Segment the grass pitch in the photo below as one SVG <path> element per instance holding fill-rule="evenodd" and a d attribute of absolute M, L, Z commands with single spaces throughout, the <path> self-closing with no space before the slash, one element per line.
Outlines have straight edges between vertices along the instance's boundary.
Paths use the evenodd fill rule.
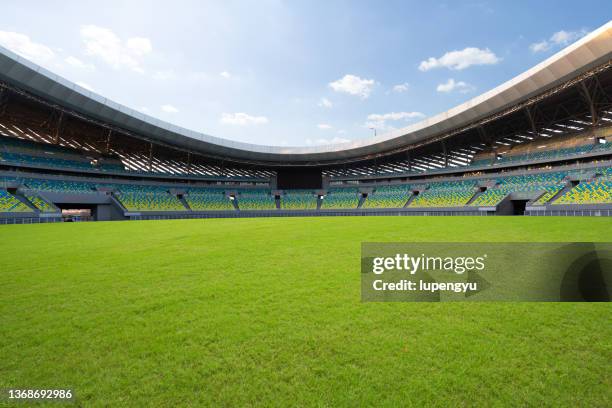
<path fill-rule="evenodd" d="M 610 304 L 538 303 L 360 303 L 360 242 L 368 241 L 612 241 L 612 221 L 604 218 L 500 217 L 333 217 L 120 222 L 0 227 L 0 388 L 72 388 L 81 406 L 333 406 L 572 406 L 612 406 L 612 310 Z"/>

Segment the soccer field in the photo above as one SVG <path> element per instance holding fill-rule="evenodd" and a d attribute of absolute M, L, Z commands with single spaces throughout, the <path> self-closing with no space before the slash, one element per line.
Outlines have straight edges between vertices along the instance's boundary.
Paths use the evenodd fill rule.
<path fill-rule="evenodd" d="M 606 218 L 502 217 L 318 217 L 155 221 L 0 226 L 0 388 L 71 388 L 82 406 L 339 406 L 547 406 L 612 406 L 612 327 L 610 303 L 361 303 L 360 298 L 360 245 L 362 241 L 534 241 L 612 241 L 612 221 Z"/>

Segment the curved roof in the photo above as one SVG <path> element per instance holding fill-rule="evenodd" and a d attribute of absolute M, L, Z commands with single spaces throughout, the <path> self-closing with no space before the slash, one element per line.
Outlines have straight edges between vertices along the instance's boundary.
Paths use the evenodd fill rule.
<path fill-rule="evenodd" d="M 286 147 L 259 145 L 233 141 L 197 132 L 174 125 L 126 107 L 85 89 L 27 60 L 0 46 L 0 78 L 11 84 L 80 113 L 157 141 L 198 152 L 242 160 L 258 160 L 268 162 L 305 162 L 350 159 L 388 151 L 418 142 L 422 142 L 479 120 L 541 93 L 612 59 L 612 20 L 603 26 L 534 67 L 497 87 L 451 109 L 404 128 L 371 138 L 333 145 L 302 147 Z"/>

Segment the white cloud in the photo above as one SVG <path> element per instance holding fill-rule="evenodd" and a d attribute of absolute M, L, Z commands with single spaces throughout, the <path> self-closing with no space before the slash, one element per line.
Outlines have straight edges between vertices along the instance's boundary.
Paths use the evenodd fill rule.
<path fill-rule="evenodd" d="M 575 31 L 567 31 L 563 30 L 553 33 L 549 39 L 534 43 L 529 46 L 529 49 L 534 53 L 541 52 L 549 50 L 554 47 L 562 47 L 568 45 L 573 42 L 579 39 L 588 33 L 589 30 L 583 29 Z"/>
<path fill-rule="evenodd" d="M 323 123 L 324 124 L 318 124 L 317 127 L 322 130 L 328 130 L 334 128 L 331 125 Z"/>
<path fill-rule="evenodd" d="M 549 42 L 545 40 L 543 41 L 531 44 L 529 47 L 530 50 L 535 53 L 545 51 L 549 49 L 550 47 Z"/>
<path fill-rule="evenodd" d="M 338 137 L 333 137 L 335 138 L 328 139 L 324 138 L 312 139 L 306 139 L 306 145 L 310 146 L 319 145 L 329 145 L 346 143 L 350 141 L 349 139 Z"/>
<path fill-rule="evenodd" d="M 392 130 L 396 127 L 387 124 L 388 121 L 408 121 L 425 117 L 424 113 L 418 112 L 389 112 L 391 113 L 379 114 L 372 114 L 368 115 L 366 123 L 365 122 L 364 127 L 369 128 L 374 128 L 381 131 Z"/>
<path fill-rule="evenodd" d="M 319 107 L 328 108 L 328 109 L 333 107 L 333 103 L 328 99 L 324 97 L 322 98 L 321 98 L 318 104 Z"/>
<path fill-rule="evenodd" d="M 149 108 L 144 106 L 136 109 L 141 112 L 146 113 L 149 111 Z"/>
<path fill-rule="evenodd" d="M 419 70 L 426 71 L 437 68 L 445 67 L 454 70 L 461 70 L 469 67 L 473 65 L 490 65 L 498 63 L 501 59 L 494 54 L 490 49 L 481 49 L 473 47 L 468 47 L 462 50 L 456 50 L 445 53 L 442 57 L 438 58 L 431 57 L 426 60 L 421 62 L 419 66 Z"/>
<path fill-rule="evenodd" d="M 76 81 L 78 82 L 74 82 L 81 87 L 86 89 L 87 90 L 91 92 L 95 92 L 94 88 L 92 87 L 88 84 L 84 82 Z"/>
<path fill-rule="evenodd" d="M 166 112 L 167 113 L 178 113 L 179 111 L 179 109 L 174 106 L 169 104 L 166 104 L 161 106 L 162 111 Z"/>
<path fill-rule="evenodd" d="M 55 54 L 52 49 L 40 43 L 32 41 L 27 35 L 19 33 L 7 31 L 0 31 L 0 44 L 19 55 L 31 61 L 43 64 L 55 59 Z"/>
<path fill-rule="evenodd" d="M 342 129 L 341 129 L 336 133 L 341 134 L 345 134 L 347 133 L 346 130 Z"/>
<path fill-rule="evenodd" d="M 376 82 L 372 79 L 363 79 L 355 75 L 347 74 L 341 79 L 331 82 L 328 84 L 334 91 L 348 94 L 358 96 L 363 99 L 365 99 L 369 97 Z"/>
<path fill-rule="evenodd" d="M 115 69 L 127 68 L 140 73 L 145 72 L 141 66 L 143 56 L 152 52 L 152 46 L 150 40 L 146 38 L 138 37 L 129 38 L 125 42 L 115 34 L 112 30 L 94 25 L 81 26 L 80 32 L 81 38 L 85 45 L 85 54 L 92 56 L 96 56 L 108 64 Z"/>
<path fill-rule="evenodd" d="M 267 124 L 269 121 L 267 117 L 263 116 L 254 116 L 244 113 L 223 113 L 221 119 L 221 123 L 229 125 L 236 125 L 241 126 L 252 125 Z"/>
<path fill-rule="evenodd" d="M 454 91 L 458 91 L 462 93 L 466 93 L 471 91 L 475 88 L 469 84 L 465 82 L 461 81 L 455 81 L 452 77 L 444 83 L 439 84 L 436 89 L 438 92 L 447 93 Z"/>
<path fill-rule="evenodd" d="M 394 86 L 393 85 L 392 91 L 396 93 L 401 93 L 405 92 L 409 90 L 409 84 L 407 83 L 401 83 L 403 84 L 398 84 Z"/>
<path fill-rule="evenodd" d="M 224 71 L 220 73 L 220 76 L 227 79 L 229 79 L 233 76 L 229 73 L 230 72 Z"/>
<path fill-rule="evenodd" d="M 66 63 L 73 67 L 80 69 L 88 70 L 92 70 L 96 68 L 94 65 L 90 63 L 86 63 L 79 59 L 73 56 L 69 56 L 64 59 Z"/>

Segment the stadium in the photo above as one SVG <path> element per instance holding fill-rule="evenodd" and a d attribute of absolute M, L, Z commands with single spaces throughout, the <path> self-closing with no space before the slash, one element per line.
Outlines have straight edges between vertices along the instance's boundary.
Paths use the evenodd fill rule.
<path fill-rule="evenodd" d="M 504 243 L 508 274 L 530 255 L 516 250 L 512 243 L 606 243 L 611 241 L 612 192 L 612 21 L 578 39 L 521 74 L 453 108 L 400 129 L 349 142 L 306 146 L 278 146 L 246 143 L 189 130 L 112 101 L 0 46 L 0 282 L 0 390 L 71 390 L 77 406 L 611 406 L 611 338 L 609 290 L 595 298 L 572 298 L 572 302 L 483 301 L 469 302 L 371 302 L 360 300 L 360 253 L 363 243 Z M 611 285 L 609 272 L 603 272 L 603 287 Z"/>
<path fill-rule="evenodd" d="M 235 142 L 190 131 L 158 120 L 105 99 L 59 77 L 4 49 L 0 50 L 1 93 L 0 108 L 2 199 L 1 221 L 12 223 L 50 222 L 65 219 L 122 220 L 170 218 L 347 215 L 612 215 L 610 188 L 612 145 L 612 27 L 609 23 L 526 72 L 459 106 L 406 128 L 370 139 L 330 146 L 284 148 Z"/>

